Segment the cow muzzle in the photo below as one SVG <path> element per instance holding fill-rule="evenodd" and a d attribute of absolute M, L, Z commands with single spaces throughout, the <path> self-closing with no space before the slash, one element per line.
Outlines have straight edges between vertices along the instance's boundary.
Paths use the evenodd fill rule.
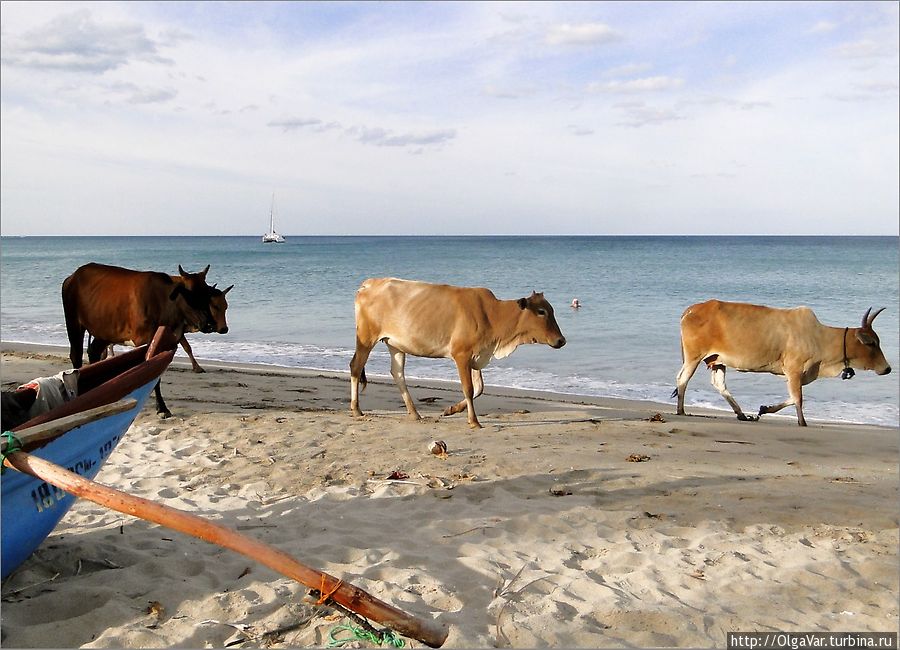
<path fill-rule="evenodd" d="M 218 330 L 219 335 L 220 334 L 225 334 L 227 333 L 229 328 L 226 326 L 223 327 Z"/>
<path fill-rule="evenodd" d="M 563 347 L 566 343 L 566 341 L 565 337 L 561 337 L 554 343 L 550 345 L 554 349 L 559 349 Z"/>
<path fill-rule="evenodd" d="M 877 373 L 879 375 L 885 375 L 890 374 L 892 369 L 890 366 L 886 366 L 885 369 Z"/>

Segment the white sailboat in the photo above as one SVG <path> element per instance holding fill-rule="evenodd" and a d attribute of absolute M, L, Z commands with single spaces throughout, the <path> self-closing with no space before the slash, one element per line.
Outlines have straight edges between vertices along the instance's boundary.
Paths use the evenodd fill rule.
<path fill-rule="evenodd" d="M 270 226 L 269 231 L 262 236 L 262 243 L 284 243 L 285 241 L 283 236 L 275 231 L 274 220 L 274 191 L 272 197 L 272 202 L 270 210 Z"/>

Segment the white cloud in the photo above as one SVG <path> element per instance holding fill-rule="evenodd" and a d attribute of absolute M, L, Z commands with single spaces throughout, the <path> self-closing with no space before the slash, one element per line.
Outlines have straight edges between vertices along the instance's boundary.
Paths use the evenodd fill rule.
<path fill-rule="evenodd" d="M 657 125 L 669 122 L 687 119 L 686 116 L 672 108 L 666 108 L 652 107 L 642 102 L 624 102 L 615 105 L 615 108 L 621 109 L 624 115 L 624 119 L 616 124 L 624 126 L 635 128 L 651 125 Z"/>
<path fill-rule="evenodd" d="M 4 38 L 3 64 L 7 65 L 38 69 L 83 72 L 98 74 L 121 67 L 135 60 L 148 61 L 170 65 L 174 62 L 160 55 L 155 42 L 146 35 L 142 25 L 131 22 L 108 23 L 95 21 L 89 11 L 82 10 L 61 15 L 39 27 L 31 29 L 20 36 Z"/>
<path fill-rule="evenodd" d="M 593 82 L 588 85 L 588 91 L 595 92 L 617 94 L 631 94 L 653 92 L 678 89 L 684 85 L 684 79 L 664 76 L 654 76 L 623 81 L 619 80 L 604 82 Z"/>
<path fill-rule="evenodd" d="M 834 48 L 837 54 L 842 57 L 853 59 L 878 58 L 892 56 L 896 56 L 897 52 L 888 47 L 887 44 L 867 38 L 855 41 L 842 43 Z"/>
<path fill-rule="evenodd" d="M 426 146 L 442 144 L 448 142 L 456 137 L 456 131 L 452 129 L 446 129 L 434 130 L 421 133 L 398 133 L 379 127 L 370 128 L 365 126 L 347 128 L 347 133 L 355 136 L 357 140 L 365 144 L 371 144 L 376 146 L 397 147 L 404 147 L 414 145 Z"/>
<path fill-rule="evenodd" d="M 837 23 L 825 20 L 821 20 L 816 22 L 813 26 L 809 28 L 808 33 L 817 34 L 822 34 L 829 33 L 833 31 L 838 27 Z"/>
<path fill-rule="evenodd" d="M 602 23 L 585 23 L 574 25 L 566 23 L 550 27 L 544 40 L 551 45 L 601 45 L 619 40 L 623 37 L 610 27 Z"/>
<path fill-rule="evenodd" d="M 647 63 L 630 63 L 611 68 L 604 71 L 604 76 L 611 77 L 628 77 L 649 70 L 652 66 Z"/>

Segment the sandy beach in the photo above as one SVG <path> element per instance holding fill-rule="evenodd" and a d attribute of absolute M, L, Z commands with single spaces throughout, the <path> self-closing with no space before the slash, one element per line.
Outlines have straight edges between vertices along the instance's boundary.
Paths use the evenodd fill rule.
<path fill-rule="evenodd" d="M 793 415 L 739 423 L 729 412 L 689 409 L 690 416 L 674 416 L 674 406 L 488 388 L 476 403 L 483 430 L 471 431 L 463 415 L 440 417 L 443 407 L 460 400 L 458 385 L 409 380 L 424 420 L 408 422 L 399 393 L 389 378 L 372 376 L 362 397 L 363 419 L 350 417 L 348 375 L 201 361 L 207 373 L 195 374 L 181 353 L 163 378 L 163 392 L 174 418 L 159 420 L 151 399 L 96 480 L 236 528 L 417 616 L 444 621 L 451 631 L 444 647 L 724 647 L 728 631 L 896 631 L 898 627 L 898 438 L 896 428 L 815 423 L 799 429 Z M 2 584 L 2 644 L 6 647 L 322 647 L 335 627 L 348 621 L 329 608 L 313 606 L 304 587 L 228 550 L 80 501 L 35 554 Z M 2 382 L 5 388 L 69 368 L 66 349 L 3 343 Z M 447 443 L 445 459 L 428 452 L 433 439 Z M 348 647 L 374 646 L 359 640 Z"/>

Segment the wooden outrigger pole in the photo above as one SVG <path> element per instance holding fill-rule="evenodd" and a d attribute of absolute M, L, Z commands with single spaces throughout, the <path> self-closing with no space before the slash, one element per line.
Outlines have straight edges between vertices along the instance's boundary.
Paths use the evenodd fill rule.
<path fill-rule="evenodd" d="M 5 457 L 4 464 L 49 483 L 69 493 L 125 514 L 137 517 L 232 550 L 248 557 L 319 592 L 321 596 L 319 603 L 323 604 L 329 600 L 397 632 L 436 648 L 444 644 L 449 632 L 447 626 L 435 620 L 424 620 L 406 613 L 382 601 L 363 590 L 330 575 L 306 566 L 274 547 L 198 516 L 108 487 L 84 478 L 53 463 L 25 452 L 13 451 Z"/>

